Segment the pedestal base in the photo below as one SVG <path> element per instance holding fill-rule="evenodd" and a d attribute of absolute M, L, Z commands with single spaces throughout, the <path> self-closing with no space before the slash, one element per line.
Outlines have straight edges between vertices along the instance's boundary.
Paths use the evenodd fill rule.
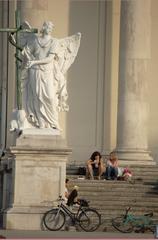
<path fill-rule="evenodd" d="M 40 138 L 32 136 L 27 137 L 23 135 L 20 144 L 20 138 L 18 139 L 19 145 L 15 147 L 10 148 L 10 154 L 14 157 L 11 159 L 12 163 L 12 198 L 10 206 L 12 206 L 8 210 L 5 215 L 5 225 L 6 229 L 35 230 L 41 230 L 41 219 L 44 212 L 52 207 L 54 203 L 60 195 L 64 196 L 65 189 L 66 167 L 67 158 L 72 151 L 65 146 L 62 141 L 60 145 L 60 139 L 57 140 L 58 137 L 44 137 L 40 136 Z M 43 139 L 43 146 L 39 144 L 42 143 L 42 137 Z M 46 147 L 47 143 L 49 145 Z"/>
<path fill-rule="evenodd" d="M 44 228 L 43 224 L 42 223 L 43 214 L 48 210 L 48 208 L 38 207 L 33 207 L 29 206 L 31 207 L 14 207 L 8 210 L 4 218 L 4 222 L 6 222 L 6 229 L 21 230 L 43 230 Z"/>

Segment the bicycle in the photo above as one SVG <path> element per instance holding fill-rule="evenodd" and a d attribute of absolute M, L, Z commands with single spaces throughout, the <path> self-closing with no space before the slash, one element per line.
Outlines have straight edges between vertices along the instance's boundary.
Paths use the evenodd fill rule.
<path fill-rule="evenodd" d="M 98 228 L 101 224 L 101 216 L 97 211 L 96 209 L 92 208 L 90 208 L 88 202 L 85 200 L 80 200 L 80 203 L 78 209 L 76 213 L 71 211 L 70 208 L 63 203 L 64 201 L 60 195 L 58 201 L 59 203 L 57 208 L 53 208 L 45 213 L 43 217 L 43 221 L 44 225 L 48 230 L 53 231 L 57 231 L 61 229 L 64 225 L 66 221 L 66 216 L 69 216 L 71 220 L 74 225 L 78 224 L 84 231 L 88 232 L 88 231 L 92 232 L 98 229 Z"/>
<path fill-rule="evenodd" d="M 145 232 L 145 230 L 149 230 L 154 233 L 155 231 L 156 225 L 151 218 L 153 215 L 153 213 L 152 212 L 145 214 L 141 216 L 135 216 L 131 214 L 129 214 L 131 207 L 129 207 L 128 209 L 127 207 L 125 214 L 120 216 L 113 219 L 112 220 L 112 226 L 119 231 L 123 233 L 129 233 L 137 229 L 136 231 L 139 232 Z"/>

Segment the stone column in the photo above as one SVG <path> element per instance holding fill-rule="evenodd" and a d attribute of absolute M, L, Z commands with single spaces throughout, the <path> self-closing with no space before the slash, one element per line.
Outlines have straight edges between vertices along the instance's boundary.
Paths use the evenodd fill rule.
<path fill-rule="evenodd" d="M 120 34 L 120 55 L 119 78 L 118 115 L 117 126 L 117 144 L 116 149 L 119 159 L 125 164 L 154 164 L 148 150 L 147 128 L 148 124 L 148 103 L 147 101 L 148 97 L 147 93 L 148 89 L 149 74 L 150 52 L 150 6 L 151 0 L 127 0 L 121 2 L 121 21 L 120 25 L 121 29 Z"/>
<path fill-rule="evenodd" d="M 4 61 L 1 61 L 0 68 L 0 108 L 1 114 L 2 112 L 0 119 L 0 154 L 1 152 L 5 148 L 6 142 L 6 133 L 7 123 L 6 125 L 7 119 L 6 120 L 7 110 L 7 106 L 8 88 L 7 90 L 8 80 L 7 76 L 8 70 L 8 65 L 7 67 L 8 59 L 8 49 L 7 34 L 1 32 L 0 35 L 0 58 Z M 0 27 L 3 28 L 7 28 L 9 24 L 8 21 L 8 15 L 7 17 L 8 11 L 8 2 L 3 1 L 0 1 Z"/>
<path fill-rule="evenodd" d="M 42 1 L 44 0 L 36 0 L 38 1 L 30 0 L 25 0 L 21 1 L 22 0 L 18 1 L 17 6 L 20 11 L 21 19 L 21 21 L 23 21 L 27 20 L 33 28 L 34 26 L 40 30 L 43 23 L 45 20 L 50 20 L 48 19 L 47 19 L 48 11 L 48 0 Z"/>

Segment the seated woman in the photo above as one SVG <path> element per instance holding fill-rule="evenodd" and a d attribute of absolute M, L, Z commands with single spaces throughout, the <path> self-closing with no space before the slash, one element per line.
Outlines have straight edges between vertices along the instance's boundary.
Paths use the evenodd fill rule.
<path fill-rule="evenodd" d="M 93 153 L 90 158 L 87 162 L 87 174 L 89 178 L 90 176 L 90 179 L 94 179 L 94 175 L 95 177 L 96 175 L 97 179 L 100 179 L 101 175 L 105 172 L 105 168 L 103 162 L 101 154 L 97 151 L 93 152 Z"/>
<path fill-rule="evenodd" d="M 105 179 L 109 180 L 113 180 L 117 179 L 118 173 L 118 159 L 115 153 L 113 152 L 111 152 L 108 161 L 107 159 L 107 164 L 105 174 Z"/>

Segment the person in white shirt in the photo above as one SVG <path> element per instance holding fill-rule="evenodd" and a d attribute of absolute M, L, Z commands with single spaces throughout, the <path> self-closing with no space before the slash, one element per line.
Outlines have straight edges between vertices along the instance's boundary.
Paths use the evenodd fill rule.
<path fill-rule="evenodd" d="M 111 152 L 108 160 L 107 161 L 107 165 L 105 175 L 105 179 L 108 180 L 116 180 L 118 175 L 118 159 L 115 153 L 113 152 Z"/>

